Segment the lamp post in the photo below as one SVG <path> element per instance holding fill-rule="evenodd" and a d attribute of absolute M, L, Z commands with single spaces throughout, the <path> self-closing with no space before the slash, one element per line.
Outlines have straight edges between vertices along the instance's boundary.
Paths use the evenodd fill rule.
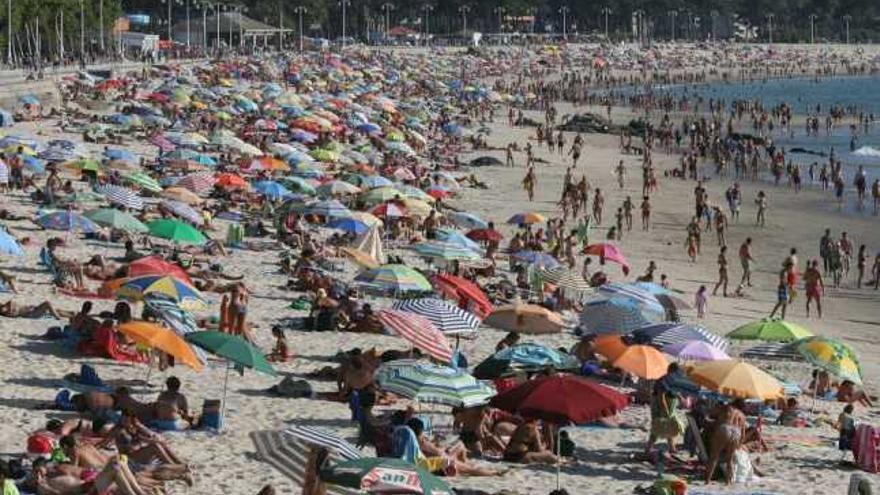
<path fill-rule="evenodd" d="M 845 34 L 846 44 L 849 45 L 850 43 L 850 23 L 852 19 L 851 15 L 848 14 L 843 16 L 843 19 L 845 23 Z"/>
<path fill-rule="evenodd" d="M 284 27 L 283 20 L 283 3 L 279 0 L 279 23 L 278 44 L 278 48 L 279 52 L 283 52 L 283 31 Z"/>
<path fill-rule="evenodd" d="M 818 17 L 816 14 L 812 14 L 809 16 L 810 22 L 810 43 L 813 44 L 815 43 L 815 22 Z"/>
<path fill-rule="evenodd" d="M 12 21 L 12 4 L 11 0 L 7 0 L 7 64 L 12 65 L 12 44 L 13 40 Z"/>
<path fill-rule="evenodd" d="M 99 45 L 102 55 L 105 49 L 104 28 L 103 4 L 103 0 L 99 0 Z"/>
<path fill-rule="evenodd" d="M 601 13 L 603 14 L 604 18 L 604 29 L 606 40 L 609 40 L 609 16 L 612 12 L 612 9 L 608 6 L 606 6 L 601 9 Z"/>
<path fill-rule="evenodd" d="M 189 0 L 185 0 L 186 24 L 186 44 L 187 52 L 189 55 L 191 48 L 191 28 L 190 7 Z"/>
<path fill-rule="evenodd" d="M 645 10 L 639 9 L 633 13 L 636 18 L 637 37 L 640 45 L 644 45 L 644 32 L 643 21 Z"/>
<path fill-rule="evenodd" d="M 430 38 L 429 19 L 430 12 L 434 11 L 434 5 L 426 4 L 421 7 L 424 13 L 424 20 L 425 42 L 425 46 L 428 46 Z"/>
<path fill-rule="evenodd" d="M 80 55 L 82 63 L 85 65 L 85 40 L 84 33 L 85 29 L 84 16 L 84 0 L 80 0 Z"/>
<path fill-rule="evenodd" d="M 467 14 L 471 11 L 471 7 L 467 5 L 463 5 L 458 8 L 458 12 L 462 15 L 462 37 L 466 36 L 467 28 Z"/>
<path fill-rule="evenodd" d="M 303 32 L 303 15 L 308 12 L 308 9 L 304 6 L 301 5 L 294 8 L 294 13 L 298 14 L 299 20 L 299 51 L 302 52 L 303 50 L 303 41 L 304 37 Z"/>
<path fill-rule="evenodd" d="M 347 41 L 346 39 L 347 25 L 347 6 L 350 5 L 350 0 L 339 0 L 339 4 L 341 5 L 342 13 L 342 49 L 345 50 Z"/>
<path fill-rule="evenodd" d="M 538 11 L 536 7 L 529 7 L 527 11 L 530 16 L 531 16 L 530 31 L 533 36 L 535 32 L 536 20 L 537 13 Z"/>
<path fill-rule="evenodd" d="M 675 43 L 676 37 L 675 26 L 677 15 L 678 17 L 678 11 L 676 10 L 669 10 L 668 14 L 671 20 L 671 41 Z"/>
<path fill-rule="evenodd" d="M 715 42 L 716 40 L 716 30 L 717 18 L 719 14 L 718 11 L 714 10 L 710 12 L 711 23 L 711 27 L 712 41 Z"/>
<path fill-rule="evenodd" d="M 243 23 L 243 11 L 247 8 L 243 6 L 239 6 L 237 10 L 238 12 L 238 17 L 239 39 L 239 44 L 240 48 L 245 46 L 244 36 Z"/>
<path fill-rule="evenodd" d="M 387 2 L 382 4 L 381 8 L 385 15 L 385 23 L 384 36 L 386 44 L 387 44 L 389 40 L 390 20 L 390 12 L 396 8 L 393 4 Z"/>
<path fill-rule="evenodd" d="M 775 18 L 775 14 L 771 13 L 770 13 L 766 15 L 766 17 L 768 25 L 768 44 L 772 45 L 773 41 L 773 22 Z"/>
<path fill-rule="evenodd" d="M 493 9 L 493 13 L 494 13 L 498 16 L 499 28 L 499 33 L 503 32 L 503 15 L 505 14 L 506 10 L 503 6 L 498 6 Z"/>
<path fill-rule="evenodd" d="M 570 10 L 568 6 L 563 6 L 559 8 L 559 12 L 562 16 L 563 38 L 565 40 L 567 40 L 567 15 L 569 14 Z"/>

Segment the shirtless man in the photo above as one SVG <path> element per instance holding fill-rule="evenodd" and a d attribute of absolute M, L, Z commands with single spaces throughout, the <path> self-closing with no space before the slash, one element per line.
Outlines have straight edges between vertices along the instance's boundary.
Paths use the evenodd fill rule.
<path fill-rule="evenodd" d="M 549 464 L 554 464 L 558 462 L 558 458 L 552 451 L 545 449 L 539 432 L 537 426 L 537 420 L 533 418 L 527 418 L 524 423 L 518 426 L 511 436 L 507 446 L 504 452 L 504 460 L 508 462 L 514 462 L 528 464 L 536 463 Z"/>
<path fill-rule="evenodd" d="M 529 166 L 527 173 L 522 182 L 523 187 L 526 191 L 530 201 L 534 201 L 534 193 L 537 186 L 537 181 L 534 170 L 534 166 Z"/>
<path fill-rule="evenodd" d="M 187 400 L 185 396 L 179 391 L 181 384 L 180 380 L 174 376 L 170 376 L 166 381 L 166 390 L 160 393 L 155 403 L 155 414 L 157 420 L 171 423 L 172 421 L 177 429 L 186 429 L 190 427 L 194 419 L 189 413 Z"/>
<path fill-rule="evenodd" d="M 502 439 L 490 429 L 489 408 L 485 405 L 460 409 L 454 412 L 454 426 L 459 428 L 460 439 L 469 450 L 481 456 L 486 451 L 496 452 L 500 453 L 504 451 L 505 445 Z"/>
<path fill-rule="evenodd" d="M 803 275 L 805 285 L 806 297 L 806 314 L 809 318 L 811 302 L 815 300 L 819 319 L 822 318 L 821 296 L 824 291 L 824 283 L 819 268 L 818 260 L 812 260 L 808 265 Z"/>

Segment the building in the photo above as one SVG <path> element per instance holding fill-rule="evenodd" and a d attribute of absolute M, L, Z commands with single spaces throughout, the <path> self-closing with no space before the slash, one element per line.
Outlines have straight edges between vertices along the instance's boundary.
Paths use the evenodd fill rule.
<path fill-rule="evenodd" d="M 292 29 L 283 29 L 263 23 L 237 12 L 223 12 L 218 15 L 206 15 L 202 12 L 192 12 L 188 28 L 186 19 L 173 25 L 172 34 L 174 42 L 185 47 L 189 41 L 189 46 L 196 50 L 205 49 L 210 50 L 216 48 L 218 41 L 221 47 L 237 46 L 244 45 L 248 47 L 276 46 L 279 34 L 283 35 L 292 32 Z"/>

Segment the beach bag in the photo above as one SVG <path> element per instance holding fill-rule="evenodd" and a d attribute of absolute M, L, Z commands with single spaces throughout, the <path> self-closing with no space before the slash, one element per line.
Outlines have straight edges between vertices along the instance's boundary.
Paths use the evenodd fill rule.
<path fill-rule="evenodd" d="M 223 421 L 221 410 L 221 400 L 210 400 L 206 399 L 203 403 L 202 414 L 200 425 L 202 428 L 219 430 L 222 429 Z"/>

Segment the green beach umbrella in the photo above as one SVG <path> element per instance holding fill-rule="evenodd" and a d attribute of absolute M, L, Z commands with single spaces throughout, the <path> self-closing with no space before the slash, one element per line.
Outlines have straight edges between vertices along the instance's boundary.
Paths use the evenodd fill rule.
<path fill-rule="evenodd" d="M 764 318 L 764 319 L 748 323 L 735 329 L 727 335 L 728 338 L 739 340 L 758 340 L 772 342 L 791 342 L 813 336 L 812 332 L 796 324 L 779 319 Z"/>
<path fill-rule="evenodd" d="M 186 223 L 177 220 L 165 219 L 159 219 L 151 222 L 147 225 L 150 235 L 161 238 L 168 239 L 180 244 L 193 244 L 200 245 L 207 242 L 207 237 L 197 229 Z"/>
<path fill-rule="evenodd" d="M 861 368 L 856 353 L 846 344 L 836 339 L 818 336 L 802 339 L 792 344 L 796 351 L 807 361 L 812 365 L 825 371 L 839 378 L 852 381 L 856 384 L 861 384 Z"/>
<path fill-rule="evenodd" d="M 150 229 L 136 218 L 128 213 L 111 208 L 101 208 L 85 212 L 84 216 L 102 226 L 113 228 L 127 232 L 146 233 Z"/>
<path fill-rule="evenodd" d="M 395 187 L 380 187 L 372 189 L 364 193 L 360 197 L 361 200 L 368 204 L 379 204 L 399 197 L 403 199 L 404 194 Z"/>
<path fill-rule="evenodd" d="M 338 462 L 320 470 L 320 478 L 326 483 L 343 487 L 357 489 L 369 493 L 389 493 L 435 495 L 454 495 L 452 488 L 441 479 L 433 475 L 427 471 L 401 459 L 387 458 L 363 458 Z"/>
<path fill-rule="evenodd" d="M 135 172 L 124 176 L 125 180 L 130 183 L 152 192 L 161 192 L 162 188 L 157 180 L 143 172 Z"/>

